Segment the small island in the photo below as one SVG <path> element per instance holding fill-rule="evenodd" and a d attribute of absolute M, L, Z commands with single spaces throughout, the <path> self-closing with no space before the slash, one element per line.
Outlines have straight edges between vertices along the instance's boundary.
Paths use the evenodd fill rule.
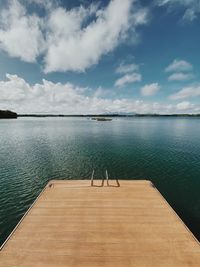
<path fill-rule="evenodd" d="M 13 112 L 9 110 L 0 110 L 0 119 L 16 119 L 17 117 L 17 113 Z"/>
<path fill-rule="evenodd" d="M 112 121 L 112 118 L 107 118 L 109 117 L 105 118 L 107 117 L 92 117 L 92 120 L 101 121 Z"/>

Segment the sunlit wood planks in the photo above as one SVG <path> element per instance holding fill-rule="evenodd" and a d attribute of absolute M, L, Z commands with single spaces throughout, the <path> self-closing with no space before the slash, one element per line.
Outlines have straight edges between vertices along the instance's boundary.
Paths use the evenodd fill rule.
<path fill-rule="evenodd" d="M 112 266 L 116 267 L 137 266 L 200 266 L 200 247 L 198 242 L 175 213 L 149 181 L 120 181 L 120 187 L 116 187 L 115 180 L 110 183 L 114 186 L 90 186 L 90 181 L 84 180 L 72 181 L 51 181 L 9 238 L 0 251 L 0 267 L 29 267 L 64 266 L 87 267 Z M 101 181 L 93 181 L 97 185 L 101 185 Z"/>

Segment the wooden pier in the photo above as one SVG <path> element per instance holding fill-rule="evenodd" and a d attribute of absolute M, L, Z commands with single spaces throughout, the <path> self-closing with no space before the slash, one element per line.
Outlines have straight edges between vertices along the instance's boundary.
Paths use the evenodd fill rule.
<path fill-rule="evenodd" d="M 130 181 L 120 180 L 118 184 L 114 180 L 109 181 L 109 187 L 105 182 L 103 187 L 101 180 L 94 180 L 92 187 L 89 180 L 74 180 L 72 181 L 51 181 L 43 191 L 1 248 L 0 253 L 0 267 L 44 267 L 48 266 L 63 267 L 138 267 L 142 266 L 155 267 L 159 266 L 169 267 L 200 266 L 200 244 L 165 200 L 149 181 Z"/>

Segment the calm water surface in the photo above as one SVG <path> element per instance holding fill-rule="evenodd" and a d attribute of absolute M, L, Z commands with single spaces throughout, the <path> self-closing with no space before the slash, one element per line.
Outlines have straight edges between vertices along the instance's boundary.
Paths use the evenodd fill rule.
<path fill-rule="evenodd" d="M 122 179 L 150 179 L 172 206 L 197 237 L 200 239 L 200 119 L 196 118 L 121 118 L 115 119 L 111 122 L 98 122 L 89 120 L 85 118 L 20 118 L 16 120 L 0 120 L 0 243 L 2 243 L 50 179 L 86 179 L 90 178 L 92 170 L 96 169 L 96 178 L 103 178 L 106 168 L 111 177 Z"/>

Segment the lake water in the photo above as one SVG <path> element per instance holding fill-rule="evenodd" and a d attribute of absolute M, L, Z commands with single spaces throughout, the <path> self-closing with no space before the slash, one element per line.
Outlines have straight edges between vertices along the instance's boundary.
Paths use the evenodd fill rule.
<path fill-rule="evenodd" d="M 110 178 L 127 179 L 150 179 L 195 235 L 200 239 L 200 119 L 196 118 L 117 118 L 110 122 L 102 122 L 92 121 L 85 118 L 20 118 L 16 120 L 0 120 L 0 243 L 2 243 L 50 179 L 89 179 L 94 168 L 95 170 L 95 178 L 102 178 L 107 168 Z"/>

